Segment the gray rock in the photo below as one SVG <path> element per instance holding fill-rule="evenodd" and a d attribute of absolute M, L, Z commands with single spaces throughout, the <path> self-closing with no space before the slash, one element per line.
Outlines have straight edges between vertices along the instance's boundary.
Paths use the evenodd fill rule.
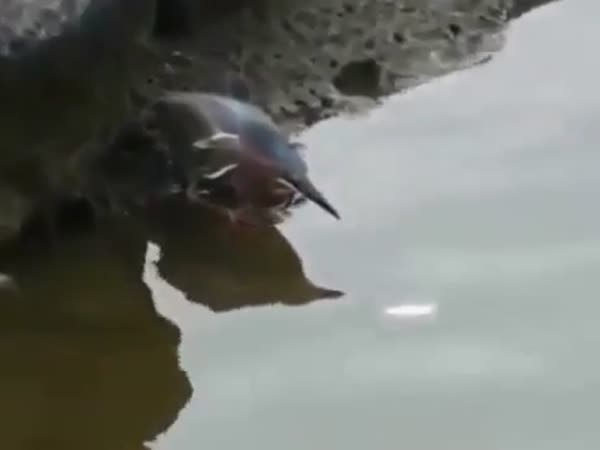
<path fill-rule="evenodd" d="M 189 23 L 194 14 L 186 14 L 186 20 L 181 21 L 183 29 L 192 29 L 186 35 L 159 39 L 164 63 L 148 87 L 150 97 L 156 96 L 156 90 L 220 90 L 219 82 L 225 71 L 237 72 L 246 79 L 254 96 L 253 100 L 268 111 L 280 122 L 286 122 L 293 128 L 299 128 L 337 114 L 360 112 L 377 103 L 378 99 L 415 86 L 438 76 L 485 61 L 503 46 L 504 36 L 512 4 L 512 0 L 353 0 L 309 0 L 301 1 L 263 0 L 204 26 L 190 27 Z M 180 4 L 189 6 L 193 0 L 179 0 Z"/>
<path fill-rule="evenodd" d="M 0 117 L 3 132 L 0 138 L 0 180 L 24 202 L 34 206 L 45 205 L 51 211 L 53 203 L 63 195 L 80 189 L 86 178 L 84 170 L 87 159 L 109 142 L 120 125 L 131 112 L 130 89 L 148 70 L 153 61 L 146 41 L 154 27 L 154 1 L 141 0 L 4 0 L 0 5 Z M 7 203 L 1 202 L 0 210 L 8 208 Z"/>

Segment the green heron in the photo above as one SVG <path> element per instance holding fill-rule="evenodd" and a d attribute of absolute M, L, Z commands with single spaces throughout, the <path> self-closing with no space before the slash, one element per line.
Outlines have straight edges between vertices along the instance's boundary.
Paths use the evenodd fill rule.
<path fill-rule="evenodd" d="M 159 99 L 144 112 L 146 126 L 161 139 L 169 150 L 178 175 L 189 199 L 214 208 L 227 214 L 232 221 L 250 223 L 280 222 L 290 208 L 308 199 L 336 218 L 341 218 L 336 210 L 310 180 L 307 165 L 300 152 L 301 144 L 293 143 L 260 108 L 236 98 L 213 94 L 182 92 L 170 92 Z"/>

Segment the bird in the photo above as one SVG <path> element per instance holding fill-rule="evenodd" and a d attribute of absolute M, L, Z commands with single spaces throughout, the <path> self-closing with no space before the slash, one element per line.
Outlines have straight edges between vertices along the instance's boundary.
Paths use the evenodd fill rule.
<path fill-rule="evenodd" d="M 303 144 L 292 142 L 289 136 L 279 129 L 269 115 L 255 105 L 234 96 L 209 93 L 172 91 L 162 96 L 142 114 L 145 128 L 167 147 L 178 179 L 187 199 L 213 208 L 224 213 L 234 222 L 255 224 L 276 223 L 281 221 L 290 208 L 310 200 L 339 221 L 340 214 L 313 183 L 308 174 L 308 167 L 302 155 Z"/>
<path fill-rule="evenodd" d="M 158 63 L 151 44 L 151 36 L 155 21 L 156 0 L 3 0 L 0 4 L 0 120 L 3 126 L 0 141 L 0 183 L 14 197 L 29 205 L 24 215 L 38 215 L 40 209 L 48 227 L 52 227 L 52 217 L 64 196 L 84 189 L 88 181 L 87 161 L 111 142 L 121 123 L 134 112 L 130 91 L 146 74 L 156 69 Z M 29 219 L 22 216 L 21 224 Z"/>

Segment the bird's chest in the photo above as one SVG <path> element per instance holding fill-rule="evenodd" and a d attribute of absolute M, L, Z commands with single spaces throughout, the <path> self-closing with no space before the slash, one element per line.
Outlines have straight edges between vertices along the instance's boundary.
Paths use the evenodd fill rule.
<path fill-rule="evenodd" d="M 286 203 L 295 195 L 295 190 L 289 186 L 282 183 L 278 172 L 270 165 L 251 160 L 243 160 L 239 165 L 237 169 L 232 175 L 232 185 L 240 197 L 258 207 L 265 208 L 277 207 Z"/>

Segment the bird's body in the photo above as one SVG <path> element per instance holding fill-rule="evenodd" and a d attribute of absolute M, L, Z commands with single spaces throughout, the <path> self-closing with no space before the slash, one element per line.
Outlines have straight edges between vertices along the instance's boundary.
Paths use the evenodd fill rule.
<path fill-rule="evenodd" d="M 282 133 L 268 115 L 254 105 L 229 97 L 210 94 L 179 92 L 172 92 L 159 99 L 150 109 L 148 115 L 151 124 L 156 126 L 179 167 L 179 172 L 189 198 L 227 212 L 228 216 L 251 222 L 264 221 L 277 221 L 280 216 L 303 197 L 310 199 L 335 217 L 339 218 L 336 211 L 310 181 L 307 166 L 296 144 L 291 143 L 288 136 Z"/>

